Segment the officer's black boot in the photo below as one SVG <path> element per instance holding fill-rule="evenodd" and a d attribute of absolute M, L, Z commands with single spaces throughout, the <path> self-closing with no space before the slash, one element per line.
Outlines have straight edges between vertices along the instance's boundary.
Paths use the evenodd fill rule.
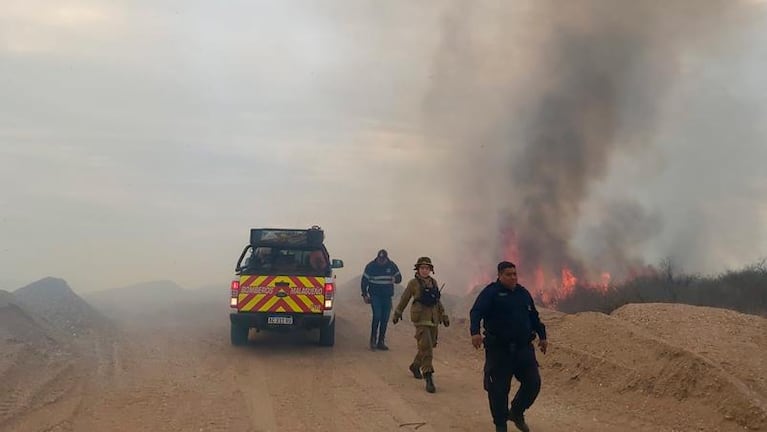
<path fill-rule="evenodd" d="M 390 349 L 385 344 L 385 331 L 381 330 L 378 338 L 377 349 L 385 351 Z"/>
<path fill-rule="evenodd" d="M 375 350 L 377 346 L 375 335 L 375 333 L 371 333 L 369 345 L 371 350 Z"/>
<path fill-rule="evenodd" d="M 422 379 L 423 377 L 419 366 L 414 363 L 409 366 L 409 370 L 412 372 L 413 376 L 417 379 Z"/>
<path fill-rule="evenodd" d="M 508 431 L 507 426 L 506 424 L 502 425 L 495 425 L 495 431 L 498 432 L 506 432 Z"/>
<path fill-rule="evenodd" d="M 435 393 L 436 389 L 433 380 L 433 372 L 428 372 L 423 374 L 426 381 L 426 391 L 430 393 Z"/>
<path fill-rule="evenodd" d="M 379 339 L 379 340 L 376 347 L 378 350 L 382 350 L 384 351 L 389 350 L 388 346 L 386 345 L 385 344 L 383 339 Z"/>
<path fill-rule="evenodd" d="M 530 432 L 529 428 L 525 421 L 523 414 L 517 414 L 510 411 L 509 414 L 508 419 L 513 422 L 517 429 L 523 432 Z"/>

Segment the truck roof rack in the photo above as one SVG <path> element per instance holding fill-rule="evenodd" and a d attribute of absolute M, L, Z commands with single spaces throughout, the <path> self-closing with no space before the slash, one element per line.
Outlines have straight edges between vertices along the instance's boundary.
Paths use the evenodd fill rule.
<path fill-rule="evenodd" d="M 253 247 L 319 247 L 323 245 L 324 241 L 324 231 L 319 226 L 315 225 L 308 229 L 267 228 L 252 228 L 250 231 L 250 245 Z"/>

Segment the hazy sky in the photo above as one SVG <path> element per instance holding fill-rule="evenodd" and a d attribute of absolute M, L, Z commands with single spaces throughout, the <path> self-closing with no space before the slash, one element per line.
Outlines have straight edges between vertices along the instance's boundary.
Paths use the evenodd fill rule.
<path fill-rule="evenodd" d="M 353 278 L 380 247 L 385 247 L 407 273 L 418 256 L 429 255 L 436 261 L 438 278 L 449 274 L 448 285 L 467 283 L 460 267 L 472 253 L 451 230 L 460 228 L 490 242 L 498 233 L 492 218 L 475 218 L 505 206 L 496 195 L 482 191 L 514 188 L 498 183 L 496 160 L 507 153 L 484 153 L 474 165 L 480 142 L 458 145 L 452 132 L 461 119 L 445 120 L 443 137 L 426 101 L 438 73 L 440 48 L 450 41 L 446 24 L 460 9 L 456 2 L 294 1 L 88 1 L 4 0 L 0 15 L 0 279 L 27 282 L 49 275 L 66 278 L 76 290 L 91 291 L 152 279 L 171 279 L 190 287 L 218 282 L 226 286 L 251 226 L 324 226 L 330 251 L 348 264 L 338 277 Z M 688 244 L 695 248 L 685 265 L 697 271 L 741 265 L 767 254 L 766 120 L 767 32 L 749 31 L 748 36 L 712 53 L 697 46 L 680 64 L 688 66 L 669 90 L 651 152 L 616 155 L 609 176 L 594 188 L 579 232 L 586 238 L 604 195 L 632 195 L 663 216 L 663 232 L 638 252 L 650 262 L 672 253 L 684 256 Z M 493 2 L 480 2 L 465 22 L 482 80 L 521 84 L 533 78 L 496 74 L 485 46 L 504 45 L 506 54 L 532 42 L 523 38 L 493 40 L 507 24 L 523 31 L 529 1 L 504 8 Z M 441 104 L 461 106 L 470 95 L 459 94 Z M 461 113 L 462 117 L 493 118 L 482 110 Z M 698 146 L 695 140 L 715 137 L 717 145 Z M 654 171 L 651 177 L 637 175 L 637 165 Z M 752 6 L 756 15 L 764 16 L 764 6 Z M 696 176 L 688 176 L 690 162 L 696 164 Z M 525 61 L 522 53 L 508 62 Z"/>
<path fill-rule="evenodd" d="M 417 119 L 430 59 L 422 57 L 436 43 L 439 8 L 383 7 L 376 1 L 320 2 L 227 2 L 214 6 L 202 1 L 59 2 L 6 0 L 0 16 L 0 270 L 5 279 L 27 280 L 51 274 L 66 278 L 77 289 L 92 290 L 153 278 L 173 278 L 186 286 L 228 280 L 251 226 L 309 226 L 316 223 L 326 228 L 330 251 L 349 262 L 348 278 L 381 247 L 389 247 L 403 265 L 421 254 L 437 254 L 433 247 L 404 250 L 410 236 L 437 235 L 440 224 L 422 209 L 442 206 L 433 156 L 421 150 Z"/>

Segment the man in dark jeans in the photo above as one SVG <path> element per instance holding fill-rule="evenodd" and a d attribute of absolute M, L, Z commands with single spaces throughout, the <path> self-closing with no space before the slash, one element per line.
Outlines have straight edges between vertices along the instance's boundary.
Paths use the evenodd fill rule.
<path fill-rule="evenodd" d="M 372 312 L 372 321 L 370 339 L 370 349 L 388 350 L 385 341 L 387 326 L 392 307 L 392 299 L 394 292 L 393 285 L 401 282 L 402 276 L 396 264 L 388 258 L 387 250 L 381 249 L 374 260 L 366 265 L 361 282 L 362 297 L 366 303 L 371 304 Z"/>
<path fill-rule="evenodd" d="M 545 326 L 540 320 L 531 295 L 524 287 L 518 284 L 516 267 L 512 262 L 504 261 L 498 264 L 498 279 L 484 288 L 478 296 L 470 312 L 470 331 L 473 345 L 477 350 L 484 344 L 485 350 L 484 387 L 488 394 L 490 409 L 497 432 L 506 432 L 509 419 L 521 431 L 526 432 L 530 430 L 524 419 L 524 412 L 533 404 L 540 390 L 541 382 L 534 348 L 532 342 L 537 334 L 541 351 L 545 355 L 548 346 Z M 513 376 L 520 382 L 520 386 L 509 407 L 508 399 Z M 480 332 L 480 320 L 484 323 L 485 334 L 484 340 Z"/>

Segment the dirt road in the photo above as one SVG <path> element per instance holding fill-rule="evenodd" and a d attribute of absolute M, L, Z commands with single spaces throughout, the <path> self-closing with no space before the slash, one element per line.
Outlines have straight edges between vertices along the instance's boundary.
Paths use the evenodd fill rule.
<path fill-rule="evenodd" d="M 407 321 L 390 328 L 389 352 L 370 352 L 366 347 L 368 314 L 364 306 L 351 301 L 339 304 L 336 347 L 328 348 L 316 346 L 316 333 L 291 335 L 252 333 L 249 347 L 229 346 L 227 309 L 215 304 L 191 306 L 184 310 L 120 324 L 118 333 L 87 341 L 89 354 L 73 357 L 51 370 L 43 369 L 41 382 L 30 395 L 0 401 L 0 430 L 5 431 L 308 431 L 493 431 L 481 382 L 482 356 L 471 348 L 460 323 L 442 332 L 435 359 L 437 394 L 425 393 L 422 382 L 413 378 L 406 369 L 414 353 L 413 329 Z M 624 398 L 590 392 L 585 399 L 548 376 L 556 366 L 550 355 L 541 359 L 544 384 L 540 398 L 527 416 L 533 431 L 652 431 L 715 430 L 698 427 L 683 428 L 673 422 L 663 424 L 665 416 L 652 413 L 656 407 L 644 401 L 648 411 L 627 409 Z"/>

